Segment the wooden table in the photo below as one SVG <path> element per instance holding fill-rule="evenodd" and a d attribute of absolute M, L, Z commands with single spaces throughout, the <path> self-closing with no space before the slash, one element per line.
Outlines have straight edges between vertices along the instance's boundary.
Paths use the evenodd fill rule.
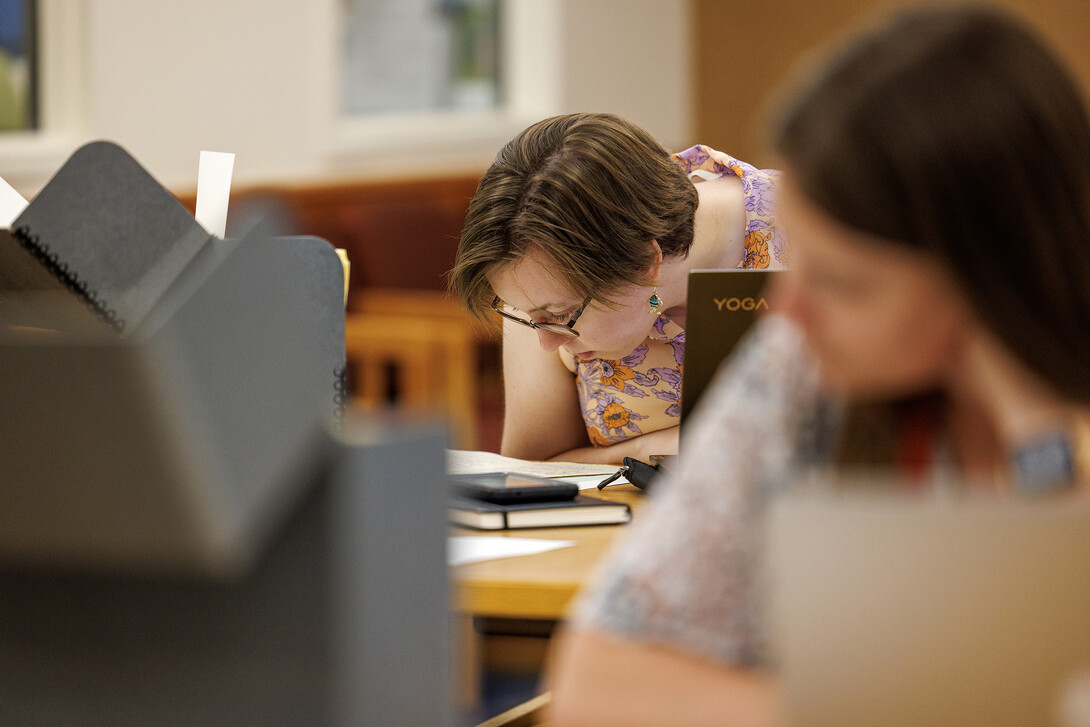
<path fill-rule="evenodd" d="M 454 606 L 458 619 L 459 689 L 466 703 L 473 703 L 479 692 L 480 650 L 479 638 L 473 628 L 473 617 L 555 620 L 563 619 L 573 599 L 592 574 L 617 537 L 624 533 L 626 525 L 531 529 L 491 532 L 454 528 L 452 535 L 482 535 L 575 541 L 575 546 L 532 555 L 498 559 L 459 566 L 453 570 Z M 604 491 L 584 491 L 593 496 L 629 504 L 635 513 L 643 496 L 635 486 L 626 484 L 607 487 Z"/>

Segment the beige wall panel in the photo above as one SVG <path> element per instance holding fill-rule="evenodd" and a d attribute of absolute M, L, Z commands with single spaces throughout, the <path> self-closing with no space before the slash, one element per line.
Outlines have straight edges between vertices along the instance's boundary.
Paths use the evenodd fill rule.
<path fill-rule="evenodd" d="M 774 162 L 766 147 L 763 131 L 771 90 L 777 87 L 803 60 L 807 53 L 823 47 L 865 18 L 909 3 L 879 2 L 875 0 L 767 0 L 758 3 L 735 0 L 694 0 L 692 19 L 694 82 L 692 95 L 695 142 L 704 143 L 760 166 L 769 166 Z M 1037 27 L 1069 65 L 1090 98 L 1090 0 L 993 0 L 994 4 L 1016 12 Z"/>

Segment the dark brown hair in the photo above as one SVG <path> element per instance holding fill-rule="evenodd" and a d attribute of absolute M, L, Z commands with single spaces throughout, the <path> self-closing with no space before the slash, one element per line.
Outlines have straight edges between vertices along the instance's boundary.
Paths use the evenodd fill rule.
<path fill-rule="evenodd" d="M 914 10 L 901 13 L 852 44 L 796 94 L 780 119 L 773 142 L 805 194 L 839 222 L 898 244 L 929 253 L 944 262 L 960 284 L 981 320 L 1032 370 L 1068 398 L 1090 403 L 1090 122 L 1074 81 L 1041 41 L 1020 22 L 994 8 L 967 7 L 950 10 Z"/>
<path fill-rule="evenodd" d="M 697 194 L 683 170 L 647 132 L 625 120 L 609 114 L 581 113 L 548 118 L 525 129 L 502 149 L 482 179 L 469 208 L 456 259 L 448 281 L 453 292 L 470 311 L 483 318 L 493 295 L 488 279 L 497 269 L 521 258 L 534 245 L 554 261 L 561 278 L 577 293 L 604 301 L 626 283 L 648 284 L 647 271 L 655 260 L 651 240 L 657 240 L 665 256 L 686 256 L 692 243 Z"/>

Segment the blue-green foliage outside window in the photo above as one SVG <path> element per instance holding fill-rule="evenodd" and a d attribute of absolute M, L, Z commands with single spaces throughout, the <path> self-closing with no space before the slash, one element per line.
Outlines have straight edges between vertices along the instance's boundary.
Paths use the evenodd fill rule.
<path fill-rule="evenodd" d="M 32 130 L 38 128 L 38 95 L 36 27 L 37 3 L 32 0 L 0 0 L 0 131 Z"/>

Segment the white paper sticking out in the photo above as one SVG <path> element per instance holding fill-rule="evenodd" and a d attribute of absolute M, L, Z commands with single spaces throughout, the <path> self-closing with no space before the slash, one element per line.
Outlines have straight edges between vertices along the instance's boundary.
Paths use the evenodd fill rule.
<path fill-rule="evenodd" d="M 344 276 L 344 304 L 347 305 L 349 291 L 350 271 L 351 265 L 347 254 L 347 250 L 336 247 L 335 251 L 342 265 Z"/>
<path fill-rule="evenodd" d="M 24 198 L 8 183 L 4 179 L 0 178 L 0 227 L 9 229 L 15 220 L 28 205 L 28 201 Z"/>
<path fill-rule="evenodd" d="M 448 565 L 454 566 L 494 559 L 534 554 L 574 546 L 575 541 L 522 538 L 514 538 L 495 536 L 454 536 L 448 538 Z"/>
<path fill-rule="evenodd" d="M 235 154 L 219 152 L 201 151 L 200 156 L 195 211 L 195 219 L 211 234 L 220 238 L 225 237 L 226 222 Z"/>

